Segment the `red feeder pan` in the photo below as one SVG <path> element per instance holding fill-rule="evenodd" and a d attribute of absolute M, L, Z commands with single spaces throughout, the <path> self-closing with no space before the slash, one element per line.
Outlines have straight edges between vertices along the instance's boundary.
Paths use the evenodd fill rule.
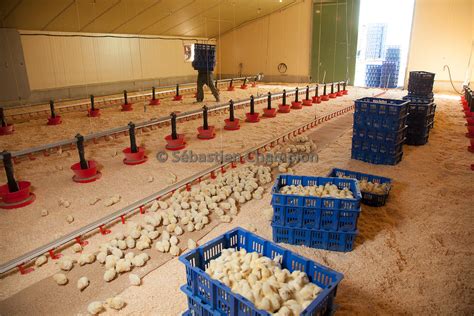
<path fill-rule="evenodd" d="M 348 90 L 342 90 L 343 95 L 348 95 Z"/>
<path fill-rule="evenodd" d="M 72 178 L 74 182 L 81 183 L 89 183 L 94 181 L 100 178 L 101 177 L 101 173 L 97 171 L 97 165 L 96 161 L 92 160 L 88 160 L 89 169 L 81 169 L 80 163 L 79 162 L 72 165 L 71 168 L 75 174 Z"/>
<path fill-rule="evenodd" d="M 225 124 L 224 129 L 229 130 L 238 130 L 240 129 L 239 120 L 240 119 L 234 118 L 234 121 L 230 121 L 230 119 L 225 119 Z"/>
<path fill-rule="evenodd" d="M 313 96 L 312 98 L 312 102 L 317 104 L 321 103 L 321 97 L 319 96 Z"/>
<path fill-rule="evenodd" d="M 7 126 L 1 126 L 0 129 L 0 135 L 8 135 L 13 134 L 14 130 L 14 125 L 12 124 L 7 124 Z"/>
<path fill-rule="evenodd" d="M 184 138 L 184 134 L 178 134 L 178 138 L 173 140 L 172 135 L 168 135 L 165 137 L 166 143 L 167 141 L 166 149 L 169 150 L 176 151 L 185 148 L 186 143 Z"/>
<path fill-rule="evenodd" d="M 467 106 L 468 104 L 467 100 L 462 100 L 462 104 L 463 106 Z"/>
<path fill-rule="evenodd" d="M 312 106 L 312 99 L 304 99 L 302 102 L 303 105 L 306 106 Z"/>
<path fill-rule="evenodd" d="M 251 87 L 255 88 L 256 86 L 257 88 L 257 84 L 255 82 L 251 84 Z"/>
<path fill-rule="evenodd" d="M 160 105 L 160 100 L 158 99 L 151 99 L 149 103 L 149 105 Z"/>
<path fill-rule="evenodd" d="M 198 133 L 197 137 L 200 139 L 205 140 L 207 140 L 215 138 L 216 134 L 215 133 L 215 127 L 213 126 L 208 126 L 208 129 L 204 129 L 203 126 L 201 126 L 197 128 Z"/>
<path fill-rule="evenodd" d="M 289 113 L 290 111 L 290 105 L 279 104 L 278 108 L 279 106 L 279 108 L 278 112 L 281 113 Z"/>
<path fill-rule="evenodd" d="M 15 192 L 10 192 L 8 188 L 8 184 L 3 184 L 5 185 L 0 186 L 0 208 L 5 209 L 13 209 L 23 207 L 28 205 L 32 203 L 35 199 L 35 195 L 30 192 L 31 183 L 27 181 L 18 181 L 19 191 Z"/>
<path fill-rule="evenodd" d="M 259 117 L 259 113 L 246 113 L 246 122 L 255 123 L 260 121 Z"/>
<path fill-rule="evenodd" d="M 101 115 L 100 110 L 101 109 L 96 109 L 94 110 L 88 109 L 88 116 L 91 117 L 99 117 Z"/>
<path fill-rule="evenodd" d="M 466 119 L 468 117 L 474 117 L 474 112 L 471 112 L 469 109 L 468 111 L 464 111 Z"/>
<path fill-rule="evenodd" d="M 264 112 L 263 116 L 266 117 L 271 118 L 276 116 L 276 108 L 272 108 L 270 109 L 266 108 L 263 110 Z"/>
<path fill-rule="evenodd" d="M 474 117 L 467 117 L 466 120 L 468 125 L 474 125 Z"/>
<path fill-rule="evenodd" d="M 468 125 L 466 124 L 468 131 L 468 133 L 466 133 L 466 137 L 473 138 L 474 138 L 474 125 Z"/>
<path fill-rule="evenodd" d="M 322 95 L 321 97 L 321 101 L 329 101 L 329 95 Z"/>
<path fill-rule="evenodd" d="M 134 104 L 130 103 L 127 103 L 129 104 L 122 104 L 122 108 L 121 111 L 132 111 L 133 109 L 132 105 Z"/>
<path fill-rule="evenodd" d="M 248 88 L 248 85 L 246 84 L 242 84 L 240 88 L 244 90 Z"/>
<path fill-rule="evenodd" d="M 56 116 L 53 118 L 54 117 L 49 117 L 48 120 L 47 125 L 58 125 L 62 123 L 61 116 Z"/>
<path fill-rule="evenodd" d="M 337 91 L 336 96 L 343 96 L 343 91 L 342 90 L 338 92 Z"/>
<path fill-rule="evenodd" d="M 176 95 L 173 97 L 173 101 L 181 101 L 183 98 L 183 96 L 181 95 Z"/>
<path fill-rule="evenodd" d="M 234 91 L 235 89 L 235 87 L 233 86 L 229 86 L 227 89 L 227 91 Z"/>
<path fill-rule="evenodd" d="M 337 94 L 335 93 L 330 93 L 329 96 L 329 98 L 336 98 L 337 96 Z"/>
<path fill-rule="evenodd" d="M 470 109 L 468 105 L 466 104 L 467 105 L 463 105 L 463 111 L 469 111 Z"/>
<path fill-rule="evenodd" d="M 132 148 L 128 147 L 123 150 L 125 157 L 122 162 L 127 165 L 137 165 L 146 162 L 148 158 L 145 154 L 145 149 L 142 147 L 138 147 L 138 152 L 134 153 L 131 152 L 131 149 Z"/>
<path fill-rule="evenodd" d="M 295 101 L 291 102 L 292 106 L 290 107 L 293 109 L 302 109 L 302 103 L 299 101 Z"/>

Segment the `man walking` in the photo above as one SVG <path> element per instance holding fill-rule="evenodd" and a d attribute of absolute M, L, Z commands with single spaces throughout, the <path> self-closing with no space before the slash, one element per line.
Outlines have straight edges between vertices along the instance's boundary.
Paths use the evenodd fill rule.
<path fill-rule="evenodd" d="M 196 98 L 197 102 L 203 102 L 204 96 L 203 86 L 206 85 L 208 86 L 216 100 L 216 102 L 220 102 L 219 92 L 214 83 L 213 72 L 215 65 L 215 45 L 201 44 L 194 44 L 194 59 L 192 63 L 193 68 L 198 71 L 197 84 L 197 91 Z"/>

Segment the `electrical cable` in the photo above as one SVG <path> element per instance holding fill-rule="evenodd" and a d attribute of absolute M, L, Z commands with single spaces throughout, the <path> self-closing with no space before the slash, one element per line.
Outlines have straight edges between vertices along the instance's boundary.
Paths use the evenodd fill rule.
<path fill-rule="evenodd" d="M 459 94 L 462 95 L 462 93 L 457 90 L 454 85 L 452 80 L 450 68 L 446 63 L 443 67 L 443 71 L 448 70 L 449 80 L 450 78 L 450 84 L 451 84 L 454 91 Z"/>
<path fill-rule="evenodd" d="M 163 40 L 170 40 L 189 41 L 193 41 L 198 42 L 200 38 L 184 37 L 172 37 L 152 36 L 148 36 L 132 35 L 128 36 L 120 35 L 94 35 L 72 34 L 61 34 L 39 33 L 20 33 L 21 36 L 35 36 L 58 37 L 72 37 L 95 38 L 110 38 L 129 39 L 133 39 L 154 40 L 158 39 Z"/>

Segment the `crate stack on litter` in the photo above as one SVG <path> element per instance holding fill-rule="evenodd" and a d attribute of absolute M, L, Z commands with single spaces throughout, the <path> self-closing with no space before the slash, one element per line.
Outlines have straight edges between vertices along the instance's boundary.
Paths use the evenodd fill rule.
<path fill-rule="evenodd" d="M 192 65 L 195 70 L 202 71 L 213 71 L 215 66 L 216 60 L 216 46 L 207 44 L 194 44 L 194 59 Z"/>
<path fill-rule="evenodd" d="M 367 87 L 380 87 L 380 82 L 382 67 L 382 65 L 378 64 L 367 64 L 366 67 L 366 71 L 365 82 Z"/>
<path fill-rule="evenodd" d="M 410 74 L 408 86 L 408 95 L 402 98 L 405 100 L 409 101 L 409 114 L 407 122 L 407 127 L 406 145 L 423 145 L 428 142 L 430 130 L 434 125 L 434 119 L 436 107 L 433 96 L 433 86 L 435 74 L 421 71 L 412 71 Z"/>
<path fill-rule="evenodd" d="M 400 162 L 403 156 L 403 145 L 407 130 L 406 124 L 408 115 L 408 101 L 367 97 L 355 101 L 355 105 L 351 158 L 374 164 L 394 165 Z"/>
<path fill-rule="evenodd" d="M 361 193 L 357 181 L 353 179 L 301 176 L 295 175 L 281 174 L 277 178 L 272 189 L 272 203 L 273 211 L 272 228 L 274 241 L 296 245 L 304 245 L 308 247 L 345 252 L 352 250 L 358 233 L 357 223 L 360 212 Z M 327 196 L 320 197 L 313 195 L 307 196 L 292 194 L 285 194 L 280 191 L 282 187 L 291 185 L 312 186 L 324 186 L 329 183 L 335 185 L 340 189 L 346 188 L 352 192 L 354 198 L 339 198 Z"/>
<path fill-rule="evenodd" d="M 185 265 L 187 282 L 180 289 L 186 294 L 188 301 L 188 310 L 182 315 L 187 316 L 214 316 L 221 315 L 238 316 L 242 315 L 255 316 L 268 316 L 273 314 L 263 310 L 259 309 L 248 299 L 241 295 L 234 292 L 223 283 L 210 277 L 205 271 L 210 265 L 210 261 L 219 257 L 224 249 L 234 248 L 239 251 L 243 249 L 247 252 L 256 252 L 273 260 L 280 262 L 282 269 L 287 269 L 291 272 L 298 270 L 306 273 L 310 281 L 323 289 L 316 297 L 299 315 L 305 316 L 314 315 L 331 315 L 334 311 L 334 301 L 339 284 L 343 278 L 342 274 L 322 265 L 310 260 L 241 228 L 235 228 L 203 245 L 180 256 L 179 260 Z"/>

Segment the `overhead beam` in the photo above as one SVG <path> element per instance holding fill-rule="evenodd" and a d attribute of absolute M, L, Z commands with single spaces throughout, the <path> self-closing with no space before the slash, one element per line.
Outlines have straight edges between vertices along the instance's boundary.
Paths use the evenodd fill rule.
<path fill-rule="evenodd" d="M 117 0 L 117 1 L 102 12 L 98 15 L 96 16 L 89 22 L 83 26 L 81 27 L 79 31 L 83 31 L 84 29 L 93 23 L 98 19 L 115 7 L 120 3 L 121 3 L 121 0 Z"/>
<path fill-rule="evenodd" d="M 76 1 L 74 0 L 72 0 L 70 3 L 57 14 L 48 22 L 41 28 L 42 31 L 46 30 L 46 28 L 60 16 L 73 5 L 74 5 Z"/>

